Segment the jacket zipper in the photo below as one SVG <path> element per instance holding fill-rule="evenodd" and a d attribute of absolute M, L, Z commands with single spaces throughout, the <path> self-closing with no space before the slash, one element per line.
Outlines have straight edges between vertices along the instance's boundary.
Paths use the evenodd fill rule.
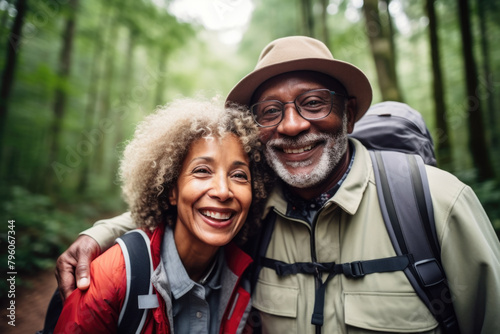
<path fill-rule="evenodd" d="M 310 247 L 311 251 L 311 259 L 313 263 L 317 263 L 316 245 L 316 241 L 315 232 L 318 219 L 319 216 L 326 208 L 331 207 L 331 204 L 327 203 L 319 209 L 315 215 L 312 222 L 311 227 L 311 243 Z M 322 274 L 316 266 L 315 277 L 315 293 L 320 288 L 323 283 Z M 322 330 L 322 326 L 316 325 L 315 330 L 316 334 L 321 334 Z"/>
<path fill-rule="evenodd" d="M 311 224 L 311 239 L 310 237 L 311 243 L 310 247 L 311 251 L 311 260 L 313 263 L 317 263 L 316 249 L 315 244 L 315 231 L 318 218 L 319 214 L 322 212 L 323 208 L 322 206 L 316 213 Z M 319 271 L 317 266 L 315 272 L 314 278 L 315 276 L 315 295 L 316 297 L 316 293 L 323 283 L 322 279 L 322 275 Z M 316 334 L 321 334 L 321 326 L 317 325 L 316 324 L 315 329 Z"/>

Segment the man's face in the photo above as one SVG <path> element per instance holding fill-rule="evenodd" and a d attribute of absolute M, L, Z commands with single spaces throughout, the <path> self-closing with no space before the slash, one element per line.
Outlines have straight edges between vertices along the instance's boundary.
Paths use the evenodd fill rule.
<path fill-rule="evenodd" d="M 325 118 L 317 120 L 306 120 L 297 111 L 293 103 L 286 104 L 283 119 L 277 126 L 260 129 L 261 139 L 266 146 L 266 155 L 268 162 L 281 179 L 293 187 L 300 188 L 310 188 L 316 186 L 326 180 L 332 174 L 347 150 L 347 134 L 353 131 L 355 101 L 351 101 L 346 97 L 333 95 L 333 111 Z M 344 89 L 340 83 L 325 75 L 314 72 L 301 71 L 288 73 L 274 77 L 264 83 L 256 90 L 252 103 L 269 100 L 277 100 L 283 102 L 293 101 L 299 95 L 305 92 L 316 89 L 329 89 L 345 95 Z"/>

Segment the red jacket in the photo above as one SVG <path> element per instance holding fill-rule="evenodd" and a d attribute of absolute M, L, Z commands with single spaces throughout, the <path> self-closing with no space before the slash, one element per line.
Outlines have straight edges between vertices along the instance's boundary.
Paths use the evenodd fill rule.
<path fill-rule="evenodd" d="M 126 272 L 124 259 L 119 245 L 115 245 L 92 262 L 90 270 L 91 276 L 91 284 L 88 290 L 83 292 L 77 289 L 66 300 L 54 333 L 116 333 L 119 315 L 124 301 L 126 290 Z M 250 293 L 241 286 L 241 276 L 252 260 L 249 256 L 232 243 L 226 246 L 225 254 L 228 267 L 239 278 L 226 308 L 220 328 L 220 333 L 236 333 L 250 300 Z M 157 292 L 159 307 L 149 311 L 142 333 L 170 333 L 170 326 L 167 317 L 165 301 Z M 151 250 L 154 269 L 160 264 L 160 253 L 164 230 L 162 226 L 155 229 L 153 233 L 149 234 L 151 241 Z"/>

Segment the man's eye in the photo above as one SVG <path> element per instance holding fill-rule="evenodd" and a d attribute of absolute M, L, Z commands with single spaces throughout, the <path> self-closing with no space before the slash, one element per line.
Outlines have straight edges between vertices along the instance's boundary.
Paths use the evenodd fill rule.
<path fill-rule="evenodd" d="M 263 109 L 262 113 L 267 115 L 272 114 L 281 113 L 281 109 L 279 107 L 271 106 L 272 107 L 267 107 L 264 109 Z"/>
<path fill-rule="evenodd" d="M 308 101 L 304 104 L 312 106 L 322 103 L 320 101 L 316 100 L 312 100 Z"/>
<path fill-rule="evenodd" d="M 305 107 L 320 107 L 325 105 L 326 104 L 324 100 L 316 98 L 309 98 L 301 103 L 302 106 Z"/>

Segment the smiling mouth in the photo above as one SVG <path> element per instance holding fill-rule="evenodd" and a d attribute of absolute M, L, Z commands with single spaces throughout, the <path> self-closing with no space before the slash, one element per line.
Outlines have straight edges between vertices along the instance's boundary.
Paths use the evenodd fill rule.
<path fill-rule="evenodd" d="M 318 143 L 310 144 L 305 146 L 299 147 L 283 147 L 279 148 L 281 151 L 287 154 L 297 154 L 310 151 L 312 150 L 323 143 L 324 142 L 316 142 Z"/>
<path fill-rule="evenodd" d="M 217 212 L 209 210 L 201 210 L 200 213 L 205 216 L 213 219 L 220 220 L 226 220 L 230 219 L 232 215 L 231 213 L 223 212 Z"/>
<path fill-rule="evenodd" d="M 301 148 L 284 148 L 282 149 L 284 153 L 290 154 L 294 154 L 301 153 L 312 150 L 312 148 L 315 146 L 311 145 L 306 146 Z"/>

